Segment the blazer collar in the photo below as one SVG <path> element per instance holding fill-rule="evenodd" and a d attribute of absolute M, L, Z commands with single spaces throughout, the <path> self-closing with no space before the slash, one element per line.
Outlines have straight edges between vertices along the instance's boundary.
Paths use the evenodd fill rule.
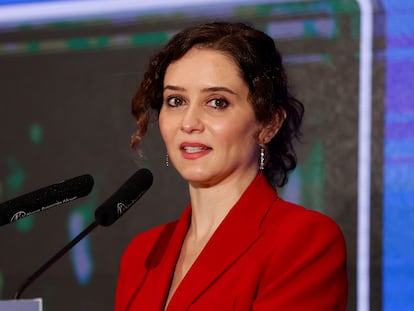
<path fill-rule="evenodd" d="M 260 235 L 261 224 L 271 204 L 277 196 L 276 192 L 269 184 L 263 174 L 259 173 L 224 219 L 210 239 L 178 287 L 171 300 L 167 310 L 185 310 L 207 288 L 218 278 L 221 273 L 249 248 Z M 166 289 L 163 291 L 164 303 L 169 289 L 170 283 L 183 241 L 189 226 L 191 215 L 191 204 L 185 210 L 179 220 L 167 247 L 163 262 L 160 264 L 158 276 L 162 282 L 161 286 Z"/>

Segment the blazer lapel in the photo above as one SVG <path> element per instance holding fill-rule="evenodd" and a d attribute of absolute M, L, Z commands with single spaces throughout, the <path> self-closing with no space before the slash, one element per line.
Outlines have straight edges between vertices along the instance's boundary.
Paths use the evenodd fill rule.
<path fill-rule="evenodd" d="M 259 174 L 222 222 L 181 282 L 170 302 L 167 310 L 186 310 L 207 288 L 213 284 L 215 280 L 253 244 L 260 235 L 260 225 L 268 210 L 277 195 L 275 191 L 272 189 L 263 175 Z"/>
<path fill-rule="evenodd" d="M 171 281 L 180 252 L 182 244 L 189 226 L 191 211 L 189 205 L 184 211 L 180 218 L 177 222 L 166 225 L 164 232 L 161 234 L 148 257 L 147 257 L 145 266 L 147 271 L 146 279 L 146 286 L 149 290 L 150 294 L 147 301 L 146 310 L 163 310 L 164 306 L 169 290 Z M 173 228 L 169 228 L 169 226 L 173 226 Z"/>

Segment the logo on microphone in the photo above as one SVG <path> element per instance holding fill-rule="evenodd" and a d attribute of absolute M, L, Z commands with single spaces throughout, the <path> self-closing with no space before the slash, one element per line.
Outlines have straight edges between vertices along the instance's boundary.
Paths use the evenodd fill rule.
<path fill-rule="evenodd" d="M 120 215 L 121 215 L 128 209 L 126 205 L 121 202 L 120 201 L 117 205 L 117 214 Z"/>
<path fill-rule="evenodd" d="M 21 218 L 25 217 L 27 215 L 26 212 L 22 211 L 19 211 L 17 212 L 12 216 L 10 221 L 12 221 L 10 222 L 16 221 Z"/>

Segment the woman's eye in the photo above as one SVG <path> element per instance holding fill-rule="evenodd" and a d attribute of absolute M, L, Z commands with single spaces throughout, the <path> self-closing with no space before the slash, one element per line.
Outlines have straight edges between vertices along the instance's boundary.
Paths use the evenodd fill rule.
<path fill-rule="evenodd" d="M 217 99 L 213 99 L 208 102 L 208 105 L 213 108 L 218 109 L 223 109 L 227 107 L 228 105 L 228 101 L 224 99 L 220 98 L 215 98 Z"/>
<path fill-rule="evenodd" d="M 177 107 L 181 105 L 182 105 L 182 100 L 180 98 L 174 97 L 169 97 L 171 98 L 167 98 L 167 104 L 171 107 Z"/>

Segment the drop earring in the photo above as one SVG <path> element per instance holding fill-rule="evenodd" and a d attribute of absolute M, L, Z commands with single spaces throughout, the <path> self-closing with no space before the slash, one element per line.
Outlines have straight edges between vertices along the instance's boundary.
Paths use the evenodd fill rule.
<path fill-rule="evenodd" d="M 262 145 L 260 148 L 260 155 L 259 166 L 259 170 L 263 171 L 264 170 L 265 162 L 265 149 Z"/>
<path fill-rule="evenodd" d="M 169 167 L 169 157 L 167 152 L 165 158 L 165 163 L 166 167 Z"/>

